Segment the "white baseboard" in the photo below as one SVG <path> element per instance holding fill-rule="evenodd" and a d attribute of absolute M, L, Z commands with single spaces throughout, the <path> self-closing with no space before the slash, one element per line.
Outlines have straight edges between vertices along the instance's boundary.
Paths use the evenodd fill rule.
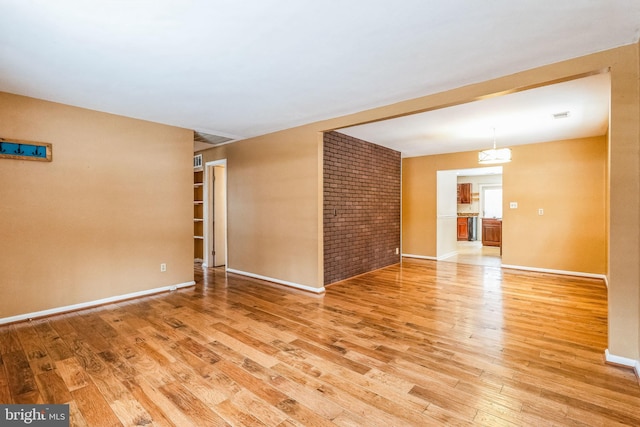
<path fill-rule="evenodd" d="M 315 293 L 319 294 L 326 292 L 324 287 L 317 288 L 295 283 L 269 277 L 251 273 L 229 268 L 225 270 L 228 272 L 246 276 L 279 284 Z"/>
<path fill-rule="evenodd" d="M 419 255 L 409 254 L 404 254 L 403 252 L 402 257 L 421 259 L 433 260 L 437 260 L 437 257 Z"/>
<path fill-rule="evenodd" d="M 453 251 L 448 253 L 447 253 L 443 255 L 439 256 L 436 258 L 438 261 L 442 260 L 458 255 L 458 251 Z"/>
<path fill-rule="evenodd" d="M 42 317 L 89 308 L 101 305 L 150 295 L 174 290 L 195 285 L 194 281 L 142 291 L 121 295 L 106 298 L 92 301 L 55 308 L 41 311 L 23 314 L 4 318 L 0 318 L 0 325 L 22 321 Z"/>
<path fill-rule="evenodd" d="M 555 274 L 564 275 L 576 276 L 581 277 L 603 279 L 607 285 L 607 280 L 606 275 L 600 274 L 582 272 L 550 269 L 524 266 L 502 264 L 501 267 L 504 268 L 521 270 L 526 271 L 538 272 Z"/>
<path fill-rule="evenodd" d="M 606 287 L 608 288 L 608 277 L 604 274 L 599 274 L 582 272 L 550 269 L 523 266 L 503 264 L 499 267 L 505 268 L 536 272 L 549 273 L 553 274 L 566 275 L 590 278 L 602 279 L 604 282 Z M 402 254 L 402 257 L 422 259 L 433 260 L 438 261 L 457 255 L 457 252 L 452 252 L 439 257 L 427 256 L 411 254 Z"/>
<path fill-rule="evenodd" d="M 623 357 L 614 355 L 610 353 L 608 349 L 605 349 L 605 362 L 612 364 L 622 366 L 634 369 L 636 375 L 640 380 L 640 362 L 633 359 Z"/>
<path fill-rule="evenodd" d="M 437 257 L 409 254 L 402 254 L 402 257 L 421 259 L 434 260 L 438 261 L 442 260 L 458 255 L 458 251 L 453 251 Z"/>

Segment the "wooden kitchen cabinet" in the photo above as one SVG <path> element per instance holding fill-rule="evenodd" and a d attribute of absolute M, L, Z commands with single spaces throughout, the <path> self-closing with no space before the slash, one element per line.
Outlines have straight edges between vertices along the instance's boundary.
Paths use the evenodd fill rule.
<path fill-rule="evenodd" d="M 460 241 L 467 241 L 469 237 L 468 222 L 468 218 L 466 217 L 458 217 L 457 220 L 457 240 Z"/>
<path fill-rule="evenodd" d="M 470 204 L 472 199 L 471 188 L 471 183 L 458 183 L 457 186 L 457 204 Z"/>
<path fill-rule="evenodd" d="M 502 220 L 498 219 L 482 218 L 482 242 L 483 246 L 496 246 L 501 247 L 502 233 Z"/>

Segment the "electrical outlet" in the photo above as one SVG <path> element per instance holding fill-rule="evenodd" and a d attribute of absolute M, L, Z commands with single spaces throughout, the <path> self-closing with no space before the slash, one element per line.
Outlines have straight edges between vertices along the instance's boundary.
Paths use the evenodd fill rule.
<path fill-rule="evenodd" d="M 518 203 L 516 202 L 510 202 L 509 205 L 510 209 L 517 209 L 518 207 Z"/>
<path fill-rule="evenodd" d="M 541 207 L 539 210 L 538 208 L 538 215 L 540 216 L 544 215 L 544 211 Z"/>
<path fill-rule="evenodd" d="M 165 273 L 167 268 L 166 263 L 161 263 L 160 266 L 160 271 Z"/>
<path fill-rule="evenodd" d="M 396 248 L 395 253 L 397 256 L 399 253 L 399 248 Z"/>

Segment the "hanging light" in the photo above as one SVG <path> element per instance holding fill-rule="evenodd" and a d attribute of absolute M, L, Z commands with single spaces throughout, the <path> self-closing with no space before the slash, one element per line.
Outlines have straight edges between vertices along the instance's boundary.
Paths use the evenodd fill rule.
<path fill-rule="evenodd" d="M 497 149 L 496 146 L 495 128 L 493 128 L 493 148 L 485 150 L 479 152 L 478 156 L 478 160 L 480 164 L 488 164 L 505 163 L 511 161 L 511 149 L 507 148 Z"/>

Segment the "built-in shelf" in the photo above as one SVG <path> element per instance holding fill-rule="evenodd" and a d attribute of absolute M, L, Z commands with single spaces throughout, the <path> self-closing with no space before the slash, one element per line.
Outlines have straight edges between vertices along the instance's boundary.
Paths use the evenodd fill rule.
<path fill-rule="evenodd" d="M 203 218 L 204 192 L 204 171 L 202 167 L 202 157 L 200 155 L 194 157 L 194 213 L 193 217 L 194 223 L 194 260 L 202 261 L 204 252 L 203 247 L 204 239 L 203 234 L 203 226 L 204 222 Z M 197 160 L 196 157 L 200 157 Z"/>

